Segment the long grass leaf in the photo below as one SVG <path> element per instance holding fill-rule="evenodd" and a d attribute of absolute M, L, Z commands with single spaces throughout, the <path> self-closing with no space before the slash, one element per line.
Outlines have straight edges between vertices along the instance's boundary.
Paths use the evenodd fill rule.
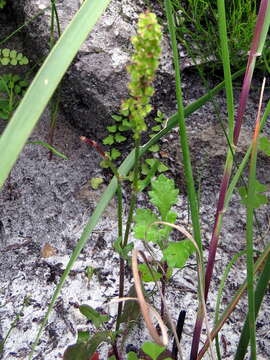
<path fill-rule="evenodd" d="M 178 51 L 176 39 L 175 28 L 172 12 L 172 6 L 170 0 L 165 0 L 165 7 L 169 30 L 171 38 L 172 47 L 173 51 L 173 57 L 175 73 L 176 85 L 176 94 L 178 109 L 178 113 L 179 133 L 180 143 L 183 154 L 184 171 L 188 195 L 191 211 L 191 215 L 193 227 L 194 238 L 197 243 L 200 250 L 202 256 L 203 253 L 202 248 L 201 235 L 200 231 L 199 214 L 197 199 L 192 171 L 188 139 L 185 122 L 185 116 L 181 86 L 180 66 L 179 61 Z"/>
<path fill-rule="evenodd" d="M 260 120 L 262 101 L 264 91 L 265 81 L 264 77 L 260 99 L 259 106 L 254 133 L 254 135 L 252 143 L 252 147 L 250 163 L 250 168 L 248 181 L 247 202 L 247 210 L 246 233 L 247 265 L 247 281 L 248 303 L 248 313 L 250 336 L 251 354 L 251 358 L 254 360 L 257 358 L 256 353 L 256 326 L 255 309 L 254 286 L 254 262 L 253 257 L 254 253 L 253 246 L 253 231 L 254 223 L 253 225 L 254 209 L 254 201 L 256 189 L 255 185 L 256 181 L 257 150 L 258 148 L 258 139 L 260 128 Z"/>
<path fill-rule="evenodd" d="M 232 260 L 228 263 L 222 276 L 219 287 L 218 292 L 216 305 L 215 314 L 215 325 L 218 323 L 220 307 L 222 297 L 222 293 L 227 279 L 230 271 L 232 267 L 236 262 L 240 256 L 244 255 L 247 251 L 241 251 L 233 256 Z M 215 340 L 216 349 L 218 360 L 222 360 L 220 349 L 218 338 L 218 334 Z"/>
<path fill-rule="evenodd" d="M 269 254 L 266 261 L 264 265 L 264 268 L 260 276 L 256 287 L 255 294 L 255 317 L 257 318 L 262 301 L 268 287 L 270 279 L 270 254 Z M 243 328 L 241 334 L 234 360 L 243 360 L 245 356 L 247 349 L 250 337 L 250 333 L 248 316 L 248 314 Z"/>

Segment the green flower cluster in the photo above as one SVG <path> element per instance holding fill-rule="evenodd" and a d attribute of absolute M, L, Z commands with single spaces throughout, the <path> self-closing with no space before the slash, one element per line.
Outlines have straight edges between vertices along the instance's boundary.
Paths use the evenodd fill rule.
<path fill-rule="evenodd" d="M 157 21 L 155 14 L 147 12 L 140 15 L 138 23 L 138 30 L 136 36 L 132 37 L 131 41 L 134 47 L 135 51 L 131 59 L 131 63 L 127 68 L 131 79 L 128 86 L 131 97 L 124 101 L 121 106 L 121 114 L 124 116 L 128 116 L 131 127 L 134 133 L 134 138 L 138 139 L 141 132 L 146 130 L 146 125 L 144 121 L 145 117 L 149 114 L 152 108 L 149 102 L 151 97 L 154 93 L 154 89 L 151 85 L 154 79 L 159 63 L 159 59 L 161 52 L 161 46 L 160 46 L 162 35 L 161 28 Z"/>

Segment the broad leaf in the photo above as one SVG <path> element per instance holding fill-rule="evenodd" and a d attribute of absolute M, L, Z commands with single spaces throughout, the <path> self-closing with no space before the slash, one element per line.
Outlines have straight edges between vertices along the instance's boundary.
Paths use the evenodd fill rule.
<path fill-rule="evenodd" d="M 140 264 L 139 266 L 139 270 L 141 275 L 142 281 L 147 282 L 152 282 L 160 280 L 160 278 L 163 276 L 161 275 L 163 274 L 159 273 L 153 269 L 152 268 L 152 273 L 149 269 L 147 265 L 148 264 Z"/>
<path fill-rule="evenodd" d="M 150 356 L 151 359 L 156 360 L 162 352 L 164 352 L 165 349 L 166 348 L 155 343 L 149 342 L 145 342 L 142 347 L 142 349 L 146 355 Z"/>
<path fill-rule="evenodd" d="M 190 255 L 195 251 L 195 247 L 194 246 L 190 240 L 183 240 L 179 242 L 170 242 L 167 248 L 163 250 L 164 260 L 167 261 L 168 265 L 171 267 L 182 268 L 185 264 Z"/>
<path fill-rule="evenodd" d="M 103 138 L 103 144 L 106 145 L 112 145 L 114 142 L 114 136 L 112 135 L 107 136 L 104 140 Z"/>
<path fill-rule="evenodd" d="M 92 322 L 96 328 L 98 328 L 105 322 L 109 320 L 109 316 L 107 315 L 103 315 L 98 312 L 90 306 L 88 305 L 81 305 L 79 308 L 80 312 L 85 316 L 86 316 L 88 320 L 92 321 Z"/>
<path fill-rule="evenodd" d="M 253 208 L 258 208 L 262 205 L 264 205 L 268 203 L 268 201 L 267 196 L 263 195 L 262 193 L 268 190 L 268 188 L 266 185 L 262 184 L 257 180 L 256 181 L 254 185 L 255 187 L 255 195 L 252 201 L 252 204 Z M 241 203 L 247 206 L 248 198 L 247 191 L 245 187 L 243 186 L 238 188 L 238 191 L 241 197 Z"/>
<path fill-rule="evenodd" d="M 174 185 L 174 181 L 166 177 L 162 174 L 156 179 L 157 180 L 152 181 L 152 191 L 148 191 L 151 199 L 152 204 L 154 204 L 158 209 L 161 215 L 163 221 L 165 221 L 167 214 L 172 206 L 176 203 L 177 199 L 178 191 L 179 193 L 178 189 L 176 189 Z"/>
<path fill-rule="evenodd" d="M 157 216 L 150 211 L 152 210 L 138 208 L 136 212 L 136 214 L 134 218 L 136 224 L 134 228 L 134 236 L 139 239 L 149 241 L 156 242 L 159 240 L 158 227 L 159 226 L 155 225 L 149 226 L 153 223 L 159 220 Z"/>

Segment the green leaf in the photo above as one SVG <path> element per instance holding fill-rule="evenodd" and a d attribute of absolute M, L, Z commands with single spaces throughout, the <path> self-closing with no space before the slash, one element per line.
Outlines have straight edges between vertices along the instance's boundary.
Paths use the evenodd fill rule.
<path fill-rule="evenodd" d="M 168 239 L 169 235 L 173 229 L 169 226 L 164 226 L 163 228 L 159 230 L 160 238 L 164 240 L 162 240 L 163 244 L 165 244 L 165 241 Z M 170 223 L 173 224 L 175 223 L 177 216 L 177 214 L 173 212 L 169 212 L 164 220 L 165 221 Z"/>
<path fill-rule="evenodd" d="M 17 59 L 15 58 L 11 58 L 10 64 L 14 66 L 18 65 L 17 64 Z"/>
<path fill-rule="evenodd" d="M 115 136 L 115 141 L 118 143 L 124 142 L 127 138 L 126 137 L 121 135 L 120 133 L 116 133 Z"/>
<path fill-rule="evenodd" d="M 64 353 L 63 359 L 66 360 L 90 360 L 97 349 L 100 344 L 104 342 L 109 343 L 111 343 L 112 335 L 113 334 L 109 331 L 100 331 L 91 337 L 87 343 L 80 343 L 73 345 L 69 346 Z"/>
<path fill-rule="evenodd" d="M 165 117 L 165 116 L 159 109 L 157 112 L 157 116 L 155 117 L 155 121 L 158 122 L 163 122 L 163 121 Z"/>
<path fill-rule="evenodd" d="M 148 174 L 150 170 L 149 166 L 145 163 L 143 163 L 141 168 L 141 172 L 143 175 L 147 175 Z"/>
<path fill-rule="evenodd" d="M 110 167 L 110 164 L 108 160 L 102 160 L 99 164 L 101 168 L 104 168 L 105 169 Z"/>
<path fill-rule="evenodd" d="M 161 162 L 159 162 L 158 171 L 160 173 L 168 171 L 169 169 L 166 165 Z"/>
<path fill-rule="evenodd" d="M 154 145 L 149 148 L 149 151 L 154 152 L 158 152 L 160 149 L 159 145 L 157 144 Z"/>
<path fill-rule="evenodd" d="M 1 64 L 4 66 L 9 64 L 10 63 L 10 59 L 8 58 L 1 58 Z"/>
<path fill-rule="evenodd" d="M 90 306 L 88 305 L 81 305 L 79 308 L 80 312 L 89 320 L 92 321 L 92 322 L 96 328 L 99 328 L 103 323 L 108 321 L 109 320 L 109 316 L 107 315 L 103 315 L 98 312 Z"/>
<path fill-rule="evenodd" d="M 19 60 L 19 64 L 22 65 L 27 65 L 29 63 L 29 59 L 25 56 Z"/>
<path fill-rule="evenodd" d="M 134 352 L 129 352 L 128 355 L 127 360 L 139 360 L 139 358 L 138 358 L 136 353 Z"/>
<path fill-rule="evenodd" d="M 147 282 L 152 282 L 157 281 L 161 279 L 162 275 L 163 274 L 159 273 L 153 269 L 152 270 L 152 274 L 150 271 L 147 265 L 148 264 L 140 264 L 139 266 L 139 270 L 141 275 L 142 281 Z"/>
<path fill-rule="evenodd" d="M 151 357 L 151 359 L 156 360 L 157 360 L 158 357 L 166 348 L 155 343 L 149 342 L 145 342 L 141 347 L 145 354 Z"/>
<path fill-rule="evenodd" d="M 117 115 L 113 115 L 111 116 L 115 121 L 120 122 L 123 120 L 122 116 Z"/>
<path fill-rule="evenodd" d="M 70 345 L 65 351 L 63 356 L 64 360 L 75 360 L 73 359 L 80 360 L 89 360 L 89 353 L 87 348 L 87 344 L 83 343 L 79 343 L 79 344 Z"/>
<path fill-rule="evenodd" d="M 153 223 L 159 220 L 157 216 L 150 211 L 152 210 L 138 208 L 135 215 L 134 220 L 136 224 L 134 228 L 134 236 L 138 239 L 155 242 L 157 242 L 161 239 L 159 239 L 158 229 L 158 225 L 149 226 Z"/>
<path fill-rule="evenodd" d="M 129 253 L 133 250 L 134 246 L 134 243 L 132 242 L 128 243 L 124 248 L 121 246 L 122 242 L 122 240 L 120 236 L 113 244 L 113 246 L 116 252 L 118 252 L 121 257 L 126 260 L 129 260 Z"/>
<path fill-rule="evenodd" d="M 128 126 L 123 125 L 119 125 L 118 128 L 118 130 L 122 132 L 127 131 L 131 128 Z"/>
<path fill-rule="evenodd" d="M 96 190 L 104 181 L 103 178 L 97 177 L 93 177 L 95 178 L 91 178 L 90 182 L 92 189 Z"/>
<path fill-rule="evenodd" d="M 89 331 L 78 331 L 78 334 L 77 343 L 87 343 L 89 339 L 90 335 Z"/>
<path fill-rule="evenodd" d="M 161 126 L 159 125 L 155 125 L 157 126 L 154 126 L 150 129 L 155 132 L 159 132 L 161 130 Z"/>
<path fill-rule="evenodd" d="M 179 242 L 169 242 L 167 248 L 163 250 L 163 252 L 164 260 L 167 261 L 168 265 L 173 268 L 182 268 L 186 263 L 186 262 L 191 254 L 195 251 L 195 248 L 191 240 L 186 239 Z"/>
<path fill-rule="evenodd" d="M 258 208 L 262 205 L 264 205 L 268 203 L 268 201 L 267 196 L 266 196 L 260 193 L 267 191 L 268 190 L 268 186 L 265 185 L 260 183 L 257 179 L 254 184 L 255 188 L 255 195 L 253 199 L 252 200 L 252 204 L 253 208 Z M 244 186 L 238 188 L 239 195 L 241 196 L 241 203 L 247 206 L 248 202 L 247 190 L 246 189 Z"/>
<path fill-rule="evenodd" d="M 93 267 L 89 265 L 90 266 L 87 266 L 85 270 L 85 274 L 88 280 L 91 280 L 96 271 L 97 270 Z"/>
<path fill-rule="evenodd" d="M 112 160 L 115 160 L 121 156 L 121 152 L 120 152 L 116 149 L 114 148 L 111 150 L 110 157 Z"/>
<path fill-rule="evenodd" d="M 2 50 L 2 53 L 4 57 L 9 57 L 10 55 L 10 49 L 6 48 Z"/>
<path fill-rule="evenodd" d="M 107 136 L 104 140 L 103 138 L 103 144 L 106 145 L 112 145 L 114 142 L 114 136 L 112 135 Z"/>
<path fill-rule="evenodd" d="M 122 120 L 122 125 L 128 128 L 129 130 L 132 126 L 131 123 L 126 119 L 124 118 L 123 122 Z"/>
<path fill-rule="evenodd" d="M 178 189 L 176 189 L 174 185 L 174 181 L 161 174 L 156 180 L 152 181 L 152 191 L 149 191 L 148 193 L 151 199 L 152 204 L 156 206 L 158 209 L 161 215 L 163 222 L 166 218 L 167 214 L 172 206 L 173 205 L 177 202 Z"/>
<path fill-rule="evenodd" d="M 267 137 L 261 137 L 259 140 L 259 142 L 258 149 L 265 153 L 268 156 L 270 156 L 270 142 Z"/>
<path fill-rule="evenodd" d="M 107 129 L 109 132 L 114 133 L 117 131 L 117 126 L 115 125 L 111 125 L 113 126 L 108 126 Z"/>
<path fill-rule="evenodd" d="M 15 59 L 17 54 L 17 51 L 15 50 L 11 50 L 9 56 L 11 58 Z"/>

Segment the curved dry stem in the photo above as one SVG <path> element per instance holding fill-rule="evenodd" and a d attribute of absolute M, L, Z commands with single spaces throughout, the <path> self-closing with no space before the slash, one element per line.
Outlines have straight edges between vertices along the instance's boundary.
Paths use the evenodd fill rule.
<path fill-rule="evenodd" d="M 151 225 L 161 224 L 172 227 L 173 228 L 180 232 L 188 238 L 193 244 L 196 250 L 198 256 L 198 260 L 199 260 L 197 264 L 198 268 L 198 278 L 200 290 L 199 294 L 200 294 L 201 298 L 200 300 L 202 305 L 202 309 L 204 314 L 205 323 L 207 335 L 207 338 L 209 342 L 210 354 L 212 360 L 215 359 L 213 348 L 212 341 L 210 334 L 210 328 L 207 316 L 206 305 L 204 294 L 204 277 L 203 264 L 201 256 L 201 253 L 197 243 L 193 238 L 191 234 L 182 226 L 169 223 L 168 222 L 158 221 L 159 222 L 155 222 Z"/>
<path fill-rule="evenodd" d="M 135 286 L 136 291 L 138 298 L 139 305 L 146 325 L 151 336 L 156 343 L 162 346 L 167 346 L 168 342 L 167 328 L 166 327 L 159 314 L 145 301 L 142 289 L 141 284 L 139 273 L 137 260 L 139 251 L 135 248 L 132 253 L 132 268 Z M 161 338 L 157 331 L 152 322 L 150 315 L 149 316 L 150 310 L 158 321 L 161 330 L 162 336 Z"/>
<path fill-rule="evenodd" d="M 163 343 L 162 341 L 161 343 L 160 337 L 154 327 L 153 327 L 156 334 L 157 335 L 155 335 L 150 331 L 149 327 L 148 329 L 152 337 L 159 345 L 163 346 L 167 346 L 168 342 L 167 329 L 165 325 L 158 312 L 148 303 L 143 299 L 143 306 L 146 308 L 147 314 L 152 314 L 156 319 L 161 330 Z M 108 304 L 114 303 L 118 303 L 128 301 L 138 301 L 141 308 L 141 300 L 140 298 L 128 297 L 124 297 L 120 298 L 116 298 L 110 301 Z M 158 337 L 159 341 L 158 342 L 154 336 Z M 148 316 L 152 325 L 152 322 L 149 315 Z"/>
<path fill-rule="evenodd" d="M 140 252 L 140 253 L 148 267 L 150 272 L 152 273 L 153 279 L 158 289 L 165 311 L 167 315 L 170 326 L 174 336 L 179 355 L 180 359 L 181 360 L 183 360 L 183 357 L 179 339 L 177 333 L 176 328 L 173 321 L 169 311 L 161 288 L 157 280 L 155 280 L 155 278 L 153 274 L 152 269 L 150 265 L 148 260 L 143 252 Z M 164 273 L 164 269 L 160 265 L 158 261 L 156 261 L 156 263 L 160 266 L 160 270 Z M 153 260 L 155 261 L 154 257 L 152 254 L 152 250 L 150 253 L 152 257 Z M 147 246 L 147 250 L 149 250 L 149 248 L 151 247 Z M 147 245 L 146 243 L 143 245 Z"/>

